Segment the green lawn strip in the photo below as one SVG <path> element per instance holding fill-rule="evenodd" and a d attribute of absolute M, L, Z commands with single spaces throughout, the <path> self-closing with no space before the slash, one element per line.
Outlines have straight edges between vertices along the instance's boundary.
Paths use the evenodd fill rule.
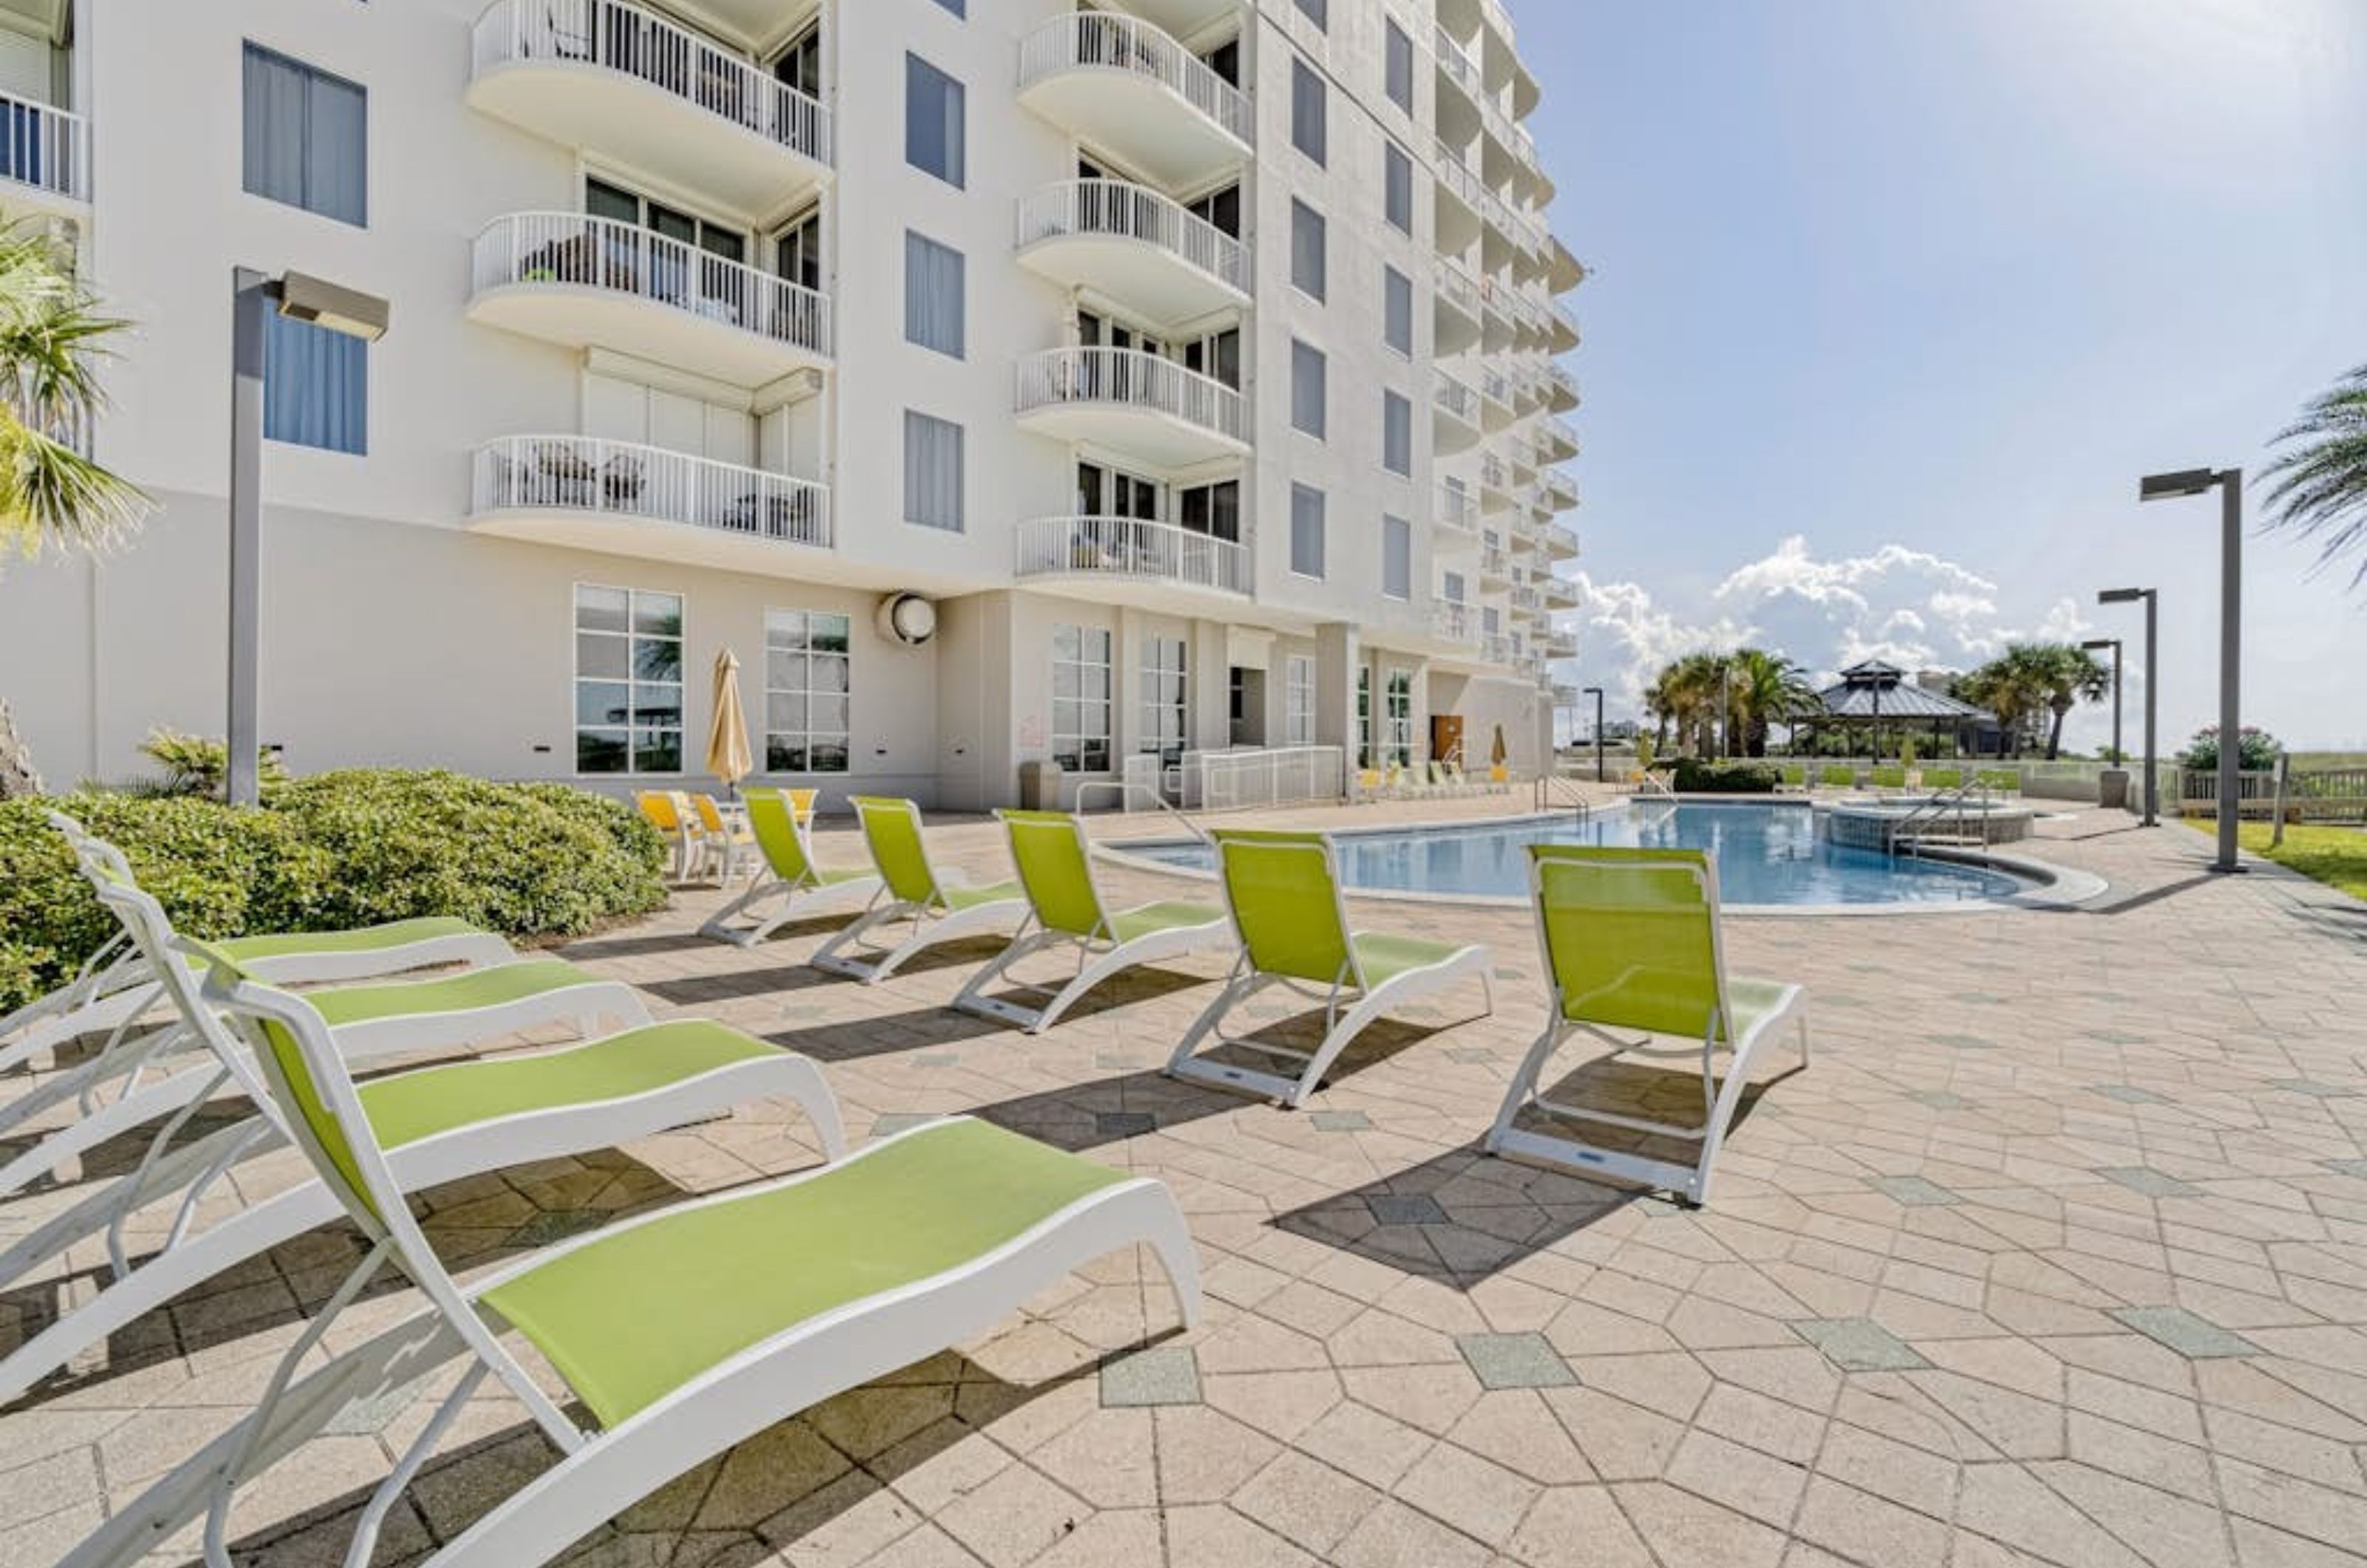
<path fill-rule="evenodd" d="M 2244 849 L 2363 900 L 2367 900 L 2367 830 L 2350 828 L 2287 826 L 2282 845 L 2271 849 L 2270 823 L 2241 823 L 2238 840 Z M 2186 818 L 2188 825 L 2206 833 L 2215 831 L 2215 824 L 2208 818 Z"/>

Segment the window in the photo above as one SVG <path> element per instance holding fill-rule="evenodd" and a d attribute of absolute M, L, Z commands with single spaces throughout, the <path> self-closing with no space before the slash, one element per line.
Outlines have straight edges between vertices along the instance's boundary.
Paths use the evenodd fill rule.
<path fill-rule="evenodd" d="M 1321 351 L 1296 338 L 1292 343 L 1292 384 L 1291 389 L 1292 425 L 1296 430 L 1321 440 L 1327 434 L 1327 357 Z"/>
<path fill-rule="evenodd" d="M 1463 573 L 1449 570 L 1443 576 L 1442 597 L 1451 603 L 1461 604 L 1466 600 L 1466 579 Z"/>
<path fill-rule="evenodd" d="M 1482 608 L 1482 628 L 1485 635 L 1491 637 L 1500 636 L 1501 628 L 1501 614 L 1499 608 L 1494 606 L 1487 606 Z"/>
<path fill-rule="evenodd" d="M 1411 529 L 1408 519 L 1386 515 L 1383 520 L 1383 574 L 1382 590 L 1385 597 L 1399 601 L 1410 601 L 1411 576 Z"/>
<path fill-rule="evenodd" d="M 809 97 L 819 97 L 821 93 L 821 40 L 820 25 L 817 21 L 810 24 L 774 58 L 771 68 L 775 80 Z"/>
<path fill-rule="evenodd" d="M 243 184 L 244 191 L 358 227 L 367 223 L 367 93 L 363 87 L 249 42 L 243 55 Z"/>
<path fill-rule="evenodd" d="M 954 16 L 967 18 L 967 0 L 935 0 L 935 3 Z"/>
<path fill-rule="evenodd" d="M 1410 116 L 1414 113 L 1414 55 L 1411 37 L 1393 19 L 1385 19 L 1385 92 L 1389 100 Z"/>
<path fill-rule="evenodd" d="M 1408 358 L 1413 353 L 1413 299 L 1411 279 L 1393 267 L 1384 265 L 1385 344 Z"/>
<path fill-rule="evenodd" d="M 1373 734 L 1372 671 L 1369 666 L 1360 665 L 1357 671 L 1355 739 L 1358 766 L 1363 769 L 1372 767 L 1374 759 Z"/>
<path fill-rule="evenodd" d="M 1285 666 L 1285 745 L 1308 746 L 1315 743 L 1316 660 L 1310 657 L 1290 656 Z"/>
<path fill-rule="evenodd" d="M 1067 772 L 1101 773 L 1109 771 L 1111 748 L 1112 636 L 1107 629 L 1058 624 L 1053 632 L 1051 760 Z"/>
<path fill-rule="evenodd" d="M 629 190 L 596 178 L 586 178 L 584 202 L 587 215 L 637 227 L 644 227 L 662 237 L 735 263 L 746 259 L 747 235 L 739 229 L 700 219 Z M 659 265 L 669 270 L 669 283 L 683 263 L 671 257 Z"/>
<path fill-rule="evenodd" d="M 1388 472 L 1410 478 L 1412 470 L 1412 426 L 1410 400 L 1393 390 L 1384 390 L 1384 464 Z"/>
<path fill-rule="evenodd" d="M 907 409 L 904 417 L 904 521 L 957 533 L 964 530 L 964 431 L 960 425 Z"/>
<path fill-rule="evenodd" d="M 1387 671 L 1386 687 L 1387 761 L 1400 766 L 1410 766 L 1413 761 L 1412 675 L 1410 671 L 1399 668 Z"/>
<path fill-rule="evenodd" d="M 1327 298 L 1327 223 L 1322 215 L 1294 197 L 1292 204 L 1291 246 L 1291 276 L 1294 288 L 1319 301 Z"/>
<path fill-rule="evenodd" d="M 368 345 L 363 340 L 270 311 L 266 316 L 265 434 L 267 439 L 358 456 L 367 452 Z"/>
<path fill-rule="evenodd" d="M 905 245 L 905 333 L 907 341 L 958 359 L 964 357 L 966 329 L 965 288 L 965 258 L 961 253 L 908 230 Z"/>
<path fill-rule="evenodd" d="M 1326 499 L 1323 492 L 1303 484 L 1293 483 L 1291 494 L 1290 564 L 1293 573 L 1319 580 L 1325 575 L 1325 521 Z"/>
<path fill-rule="evenodd" d="M 906 160 L 909 164 L 960 188 L 966 184 L 965 85 L 917 56 L 906 54 Z"/>
<path fill-rule="evenodd" d="M 1385 213 L 1388 222 L 1402 232 L 1411 234 L 1413 226 L 1413 199 L 1412 165 L 1410 154 L 1393 141 L 1385 143 Z"/>
<path fill-rule="evenodd" d="M 1295 0 L 1296 8 L 1312 21 L 1319 30 L 1328 30 L 1328 0 Z"/>
<path fill-rule="evenodd" d="M 1227 479 L 1177 490 L 1177 521 L 1185 530 L 1228 541 L 1240 541 L 1239 480 Z"/>
<path fill-rule="evenodd" d="M 582 773 L 679 773 L 683 767 L 683 600 L 680 595 L 580 584 L 574 590 L 576 768 Z"/>
<path fill-rule="evenodd" d="M 1328 164 L 1328 136 L 1326 86 L 1319 75 L 1303 60 L 1294 58 L 1292 64 L 1292 144 L 1320 166 Z"/>
<path fill-rule="evenodd" d="M 821 211 L 818 206 L 792 220 L 775 239 L 776 270 L 777 276 L 809 289 L 821 290 L 822 278 Z"/>
<path fill-rule="evenodd" d="M 846 773 L 850 766 L 851 618 L 844 614 L 767 609 L 765 613 L 765 716 L 764 770 L 775 773 Z"/>
<path fill-rule="evenodd" d="M 1136 747 L 1137 752 L 1158 755 L 1166 766 L 1179 762 L 1185 749 L 1188 728 L 1186 642 L 1182 638 L 1151 634 L 1144 638 L 1139 682 L 1141 729 Z"/>
<path fill-rule="evenodd" d="M 1240 189 L 1237 183 L 1213 190 L 1185 205 L 1187 210 L 1228 236 L 1236 239 L 1240 238 Z"/>

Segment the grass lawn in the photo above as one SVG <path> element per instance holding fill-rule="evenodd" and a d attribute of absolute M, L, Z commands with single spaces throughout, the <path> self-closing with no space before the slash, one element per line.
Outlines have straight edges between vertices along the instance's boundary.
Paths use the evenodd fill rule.
<path fill-rule="evenodd" d="M 2239 841 L 2244 849 L 2367 901 L 2367 830 L 2339 827 L 2287 827 L 2282 847 L 2270 848 L 2271 824 L 2246 822 L 2239 826 Z M 2187 818 L 2189 825 L 2207 833 L 2215 832 L 2215 823 L 2207 818 Z"/>

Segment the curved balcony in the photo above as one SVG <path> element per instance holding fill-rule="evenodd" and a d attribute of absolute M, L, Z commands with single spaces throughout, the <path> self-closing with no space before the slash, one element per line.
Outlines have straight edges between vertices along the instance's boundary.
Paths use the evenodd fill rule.
<path fill-rule="evenodd" d="M 1447 257 L 1437 258 L 1433 271 L 1433 357 L 1461 353 L 1481 340 L 1479 286 L 1466 268 Z"/>
<path fill-rule="evenodd" d="M 1466 603 L 1435 598 L 1429 606 L 1428 627 L 1433 642 L 1467 651 L 1476 650 L 1480 643 L 1479 617 L 1476 610 Z"/>
<path fill-rule="evenodd" d="M 1091 288 L 1161 323 L 1181 323 L 1228 308 L 1246 308 L 1251 300 L 1250 258 L 1243 244 L 1156 190 L 1117 180 L 1079 179 L 1048 186 L 1019 199 L 1016 235 L 1018 260 L 1032 270 L 1065 287 Z"/>
<path fill-rule="evenodd" d="M 1579 407 L 1581 401 L 1579 386 L 1573 375 L 1558 364 L 1546 367 L 1545 375 L 1548 408 L 1557 413 L 1571 412 Z"/>
<path fill-rule="evenodd" d="M 746 387 L 760 386 L 799 369 L 827 364 L 832 351 L 832 306 L 827 296 L 636 226 L 575 212 L 510 214 L 485 226 L 472 246 L 472 293 L 467 314 L 474 321 L 569 347 L 603 346 Z"/>
<path fill-rule="evenodd" d="M 1499 454 L 1490 452 L 1482 454 L 1478 466 L 1484 509 L 1500 510 L 1512 502 L 1512 484 L 1508 465 Z"/>
<path fill-rule="evenodd" d="M 21 213 L 33 211 L 73 216 L 86 209 L 91 197 L 87 121 L 79 116 L 55 107 L 0 92 L 0 192 L 8 205 Z"/>
<path fill-rule="evenodd" d="M 1580 495 L 1576 480 L 1561 471 L 1548 468 L 1541 476 L 1540 483 L 1548 509 L 1557 512 L 1575 509 L 1580 503 Z"/>
<path fill-rule="evenodd" d="M 1493 199 L 1480 186 L 1478 178 L 1449 144 L 1443 141 L 1435 144 L 1433 169 L 1436 195 L 1434 204 L 1434 243 L 1440 253 L 1459 254 L 1482 235 L 1482 216 L 1488 202 Z"/>
<path fill-rule="evenodd" d="M 1580 606 L 1581 600 L 1580 590 L 1574 581 L 1548 571 L 1539 575 L 1538 585 L 1545 609 L 1556 611 L 1574 609 Z"/>
<path fill-rule="evenodd" d="M 1147 22 L 1112 12 L 1077 12 L 1056 17 L 1021 40 L 1017 95 L 1031 109 L 1055 124 L 1076 132 L 1161 185 L 1188 187 L 1249 160 L 1255 134 L 1249 99 L 1171 36 Z"/>
<path fill-rule="evenodd" d="M 1556 660 L 1568 660 L 1579 657 L 1579 638 L 1575 631 L 1557 631 L 1549 634 L 1544 642 L 1543 650 L 1545 658 Z"/>
<path fill-rule="evenodd" d="M 1556 353 L 1569 352 L 1579 345 L 1581 336 L 1574 313 L 1557 300 L 1548 299 L 1539 307 L 1549 323 L 1549 347 Z"/>
<path fill-rule="evenodd" d="M 660 447 L 572 434 L 509 436 L 488 443 L 473 454 L 470 528 L 477 532 L 674 563 L 783 575 L 811 570 L 810 551 L 832 547 L 830 491 L 820 484 Z"/>
<path fill-rule="evenodd" d="M 1499 586 L 1511 582 L 1512 570 L 1508 552 L 1501 544 L 1489 542 L 1483 545 L 1480 555 L 1480 568 L 1483 582 Z"/>
<path fill-rule="evenodd" d="M 1483 429 L 1490 434 L 1509 427 L 1515 420 L 1515 377 L 1510 372 L 1492 364 L 1481 367 L 1478 383 L 1481 397 Z"/>
<path fill-rule="evenodd" d="M 1481 434 L 1480 399 L 1468 385 L 1453 377 L 1443 373 L 1436 375 L 1433 389 L 1433 426 L 1435 449 L 1442 452 L 1464 451 L 1478 443 Z"/>
<path fill-rule="evenodd" d="M 1535 428 L 1540 457 L 1546 462 L 1561 461 L 1579 455 L 1580 442 L 1575 429 L 1560 419 L 1548 416 L 1540 420 Z"/>
<path fill-rule="evenodd" d="M 1021 521 L 1015 529 L 1015 577 L 1054 592 L 1073 592 L 1104 603 L 1124 603 L 1156 608 L 1193 596 L 1250 597 L 1253 588 L 1253 566 L 1248 547 L 1167 523 L 1116 516 L 1051 516 Z"/>
<path fill-rule="evenodd" d="M 1535 536 L 1536 542 L 1550 562 L 1578 558 L 1581 552 L 1580 537 L 1575 531 L 1560 524 L 1547 524 L 1539 529 Z"/>
<path fill-rule="evenodd" d="M 1142 350 L 1070 346 L 1023 357 L 1016 367 L 1015 411 L 1024 428 L 1060 440 L 1096 442 L 1162 468 L 1173 468 L 1248 452 L 1247 423 L 1241 394 L 1217 380 Z"/>
<path fill-rule="evenodd" d="M 1558 238 L 1549 238 L 1547 263 L 1547 285 L 1556 295 L 1577 288 L 1585 280 L 1587 274 L 1585 267 Z"/>
<path fill-rule="evenodd" d="M 1477 542 L 1479 518 L 1479 503 L 1469 490 L 1442 483 L 1436 489 L 1433 517 L 1434 525 L 1448 536 L 1438 541 L 1439 547 Z"/>
<path fill-rule="evenodd" d="M 605 154 L 689 190 L 708 193 L 742 210 L 764 214 L 785 210 L 830 176 L 833 122 L 829 109 L 754 64 L 638 6 L 619 0 L 496 0 L 475 23 L 468 100 L 471 107 L 570 148 Z"/>

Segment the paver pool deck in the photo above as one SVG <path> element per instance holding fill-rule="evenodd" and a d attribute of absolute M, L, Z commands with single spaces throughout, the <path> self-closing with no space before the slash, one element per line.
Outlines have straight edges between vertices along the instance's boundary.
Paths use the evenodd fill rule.
<path fill-rule="evenodd" d="M 2311 1568 L 2367 1562 L 2367 906 L 2275 869 L 2214 878 L 2203 836 L 2087 811 L 2043 823 L 2033 854 L 2107 877 L 2112 890 L 2086 908 L 1879 920 L 1731 920 L 1730 964 L 1811 987 L 1816 1060 L 1771 1052 L 1704 1212 L 1480 1156 L 1477 1143 L 1546 1003 L 1524 912 L 1358 901 L 1357 922 L 1492 942 L 1501 1010 L 1471 1021 L 1478 994 L 1445 996 L 1366 1037 L 1305 1114 L 1165 1080 L 1157 1068 L 1222 971 L 1221 960 L 1136 973 L 1036 1040 L 942 1007 L 993 942 L 942 949 L 872 989 L 803 966 L 828 921 L 743 952 L 691 934 L 718 896 L 694 888 L 652 920 L 562 950 L 674 1010 L 722 1018 L 822 1061 L 857 1139 L 919 1116 L 966 1111 L 1171 1183 L 1193 1220 L 1210 1300 L 1201 1326 L 1177 1335 L 1155 1271 L 1124 1256 L 1071 1280 L 982 1340 L 823 1404 L 696 1471 L 587 1538 L 574 1562 L 644 1565 L 1215 1565 L 2000 1568 Z M 321 1233 L 158 1314 L 0 1416 L 0 1564 L 42 1564 L 240 1415 L 357 1247 L 349 1233 Z M 818 1157 L 793 1111 L 763 1104 L 703 1127 L 436 1190 L 430 1235 L 470 1270 L 633 1208 L 802 1167 Z M 433 1405 L 421 1389 L 313 1443 L 245 1494 L 232 1522 L 242 1564 L 335 1562 L 357 1510 Z M 517 1406 L 480 1397 L 386 1531 L 379 1562 L 420 1558 L 552 1457 Z M 1585 1076 L 1572 1092 L 1698 1104 L 1683 1056 Z M 1007 874 L 997 829 L 976 818 L 932 824 L 932 848 L 980 878 Z M 1297 814 L 1331 827 L 1467 817 L 1525 807 L 1525 797 Z M 40 1325 L 89 1274 L 0 1293 L 0 1347 Z M 391 1288 L 351 1312 L 331 1342 L 348 1345 L 413 1304 Z M 0 1243 L 73 1195 L 66 1185 L 0 1207 Z M 1107 874 L 1116 897 L 1175 897 L 1188 885 L 1129 869 Z M 297 1174 L 277 1156 L 242 1178 L 247 1201 Z M 850 830 L 820 835 L 827 863 L 860 857 Z M 155 1561 L 194 1561 L 187 1534 Z"/>

